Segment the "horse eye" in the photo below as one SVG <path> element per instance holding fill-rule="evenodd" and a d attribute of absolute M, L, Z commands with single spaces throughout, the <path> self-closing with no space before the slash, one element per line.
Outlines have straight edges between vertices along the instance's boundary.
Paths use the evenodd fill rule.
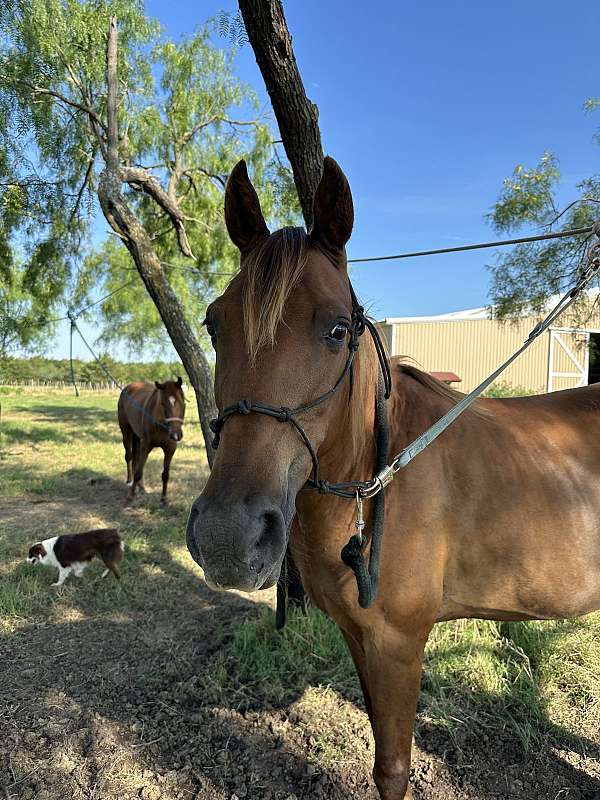
<path fill-rule="evenodd" d="M 346 336 L 348 329 L 346 325 L 342 323 L 337 323 L 332 329 L 329 334 L 330 338 L 331 338 L 337 341 L 342 341 Z"/>

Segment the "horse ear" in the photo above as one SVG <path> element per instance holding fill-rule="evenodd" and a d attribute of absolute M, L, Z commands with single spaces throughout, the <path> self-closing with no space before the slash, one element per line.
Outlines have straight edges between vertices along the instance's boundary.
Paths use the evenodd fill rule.
<path fill-rule="evenodd" d="M 165 388 L 165 384 L 157 381 L 155 381 L 155 387 L 160 390 L 162 390 Z"/>
<path fill-rule="evenodd" d="M 176 383 L 179 389 L 180 388 L 181 388 L 183 383 L 182 378 L 179 376 L 178 375 Z"/>
<path fill-rule="evenodd" d="M 248 176 L 246 162 L 242 160 L 235 165 L 228 179 L 225 191 L 225 221 L 230 238 L 243 254 L 249 249 L 260 239 L 270 234 L 263 216 L 258 196 Z"/>
<path fill-rule="evenodd" d="M 313 240 L 318 242 L 328 250 L 334 253 L 340 253 L 351 236 L 354 220 L 354 211 L 351 190 L 345 175 L 335 160 L 327 155 L 324 160 L 323 173 L 315 194 L 313 205 L 313 225 L 310 236 Z"/>

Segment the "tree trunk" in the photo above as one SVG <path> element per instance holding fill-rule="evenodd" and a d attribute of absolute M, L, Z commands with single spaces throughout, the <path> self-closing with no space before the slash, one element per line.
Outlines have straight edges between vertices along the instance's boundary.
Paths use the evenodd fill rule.
<path fill-rule="evenodd" d="M 183 309 L 165 275 L 147 232 L 130 209 L 122 194 L 122 182 L 128 181 L 140 186 L 169 215 L 178 234 L 180 247 L 187 255 L 191 255 L 183 227 L 182 215 L 155 179 L 143 170 L 122 169 L 119 161 L 117 117 L 117 25 L 115 17 L 111 20 L 107 45 L 107 138 L 106 167 L 99 179 L 98 196 L 105 218 L 127 247 L 150 296 L 154 302 L 172 342 L 183 364 L 196 395 L 199 417 L 209 463 L 212 467 L 213 456 L 212 441 L 213 435 L 209 427 L 210 420 L 216 416 L 212 376 L 206 357 L 185 317 Z"/>
<path fill-rule="evenodd" d="M 280 0 L 238 0 L 246 31 L 269 94 L 287 156 L 292 167 L 294 179 L 307 229 L 312 227 L 313 199 L 323 171 L 323 154 L 319 127 L 317 106 L 307 98 L 292 47 L 292 41 L 287 25 Z"/>
<path fill-rule="evenodd" d="M 291 39 L 280 0 L 239 0 L 239 6 L 247 33 L 271 100 L 286 153 L 292 168 L 295 183 L 307 230 L 311 229 L 313 222 L 313 199 L 323 171 L 323 153 L 318 118 L 318 107 L 308 99 L 295 59 Z M 285 613 L 286 601 L 306 609 L 306 598 L 300 577 L 288 547 L 282 575 L 278 584 L 276 625 L 279 630 L 285 623 Z"/>

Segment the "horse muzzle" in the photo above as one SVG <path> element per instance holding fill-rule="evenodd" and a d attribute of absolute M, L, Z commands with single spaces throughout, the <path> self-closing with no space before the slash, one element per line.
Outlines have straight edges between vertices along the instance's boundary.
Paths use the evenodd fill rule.
<path fill-rule="evenodd" d="M 231 588 L 249 592 L 274 585 L 278 579 L 287 543 L 286 527 L 282 511 L 265 498 L 254 497 L 246 501 L 234 503 L 215 498 L 207 499 L 201 497 L 193 504 L 187 524 L 186 536 L 188 549 L 194 560 L 203 568 L 207 582 L 215 588 L 227 589 Z"/>

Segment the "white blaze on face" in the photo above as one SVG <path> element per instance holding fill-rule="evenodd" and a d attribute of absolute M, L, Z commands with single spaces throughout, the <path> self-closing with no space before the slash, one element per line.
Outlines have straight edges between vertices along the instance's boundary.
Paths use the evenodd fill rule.
<path fill-rule="evenodd" d="M 169 399 L 169 401 L 172 407 L 174 407 L 176 400 L 174 396 L 170 396 Z"/>

